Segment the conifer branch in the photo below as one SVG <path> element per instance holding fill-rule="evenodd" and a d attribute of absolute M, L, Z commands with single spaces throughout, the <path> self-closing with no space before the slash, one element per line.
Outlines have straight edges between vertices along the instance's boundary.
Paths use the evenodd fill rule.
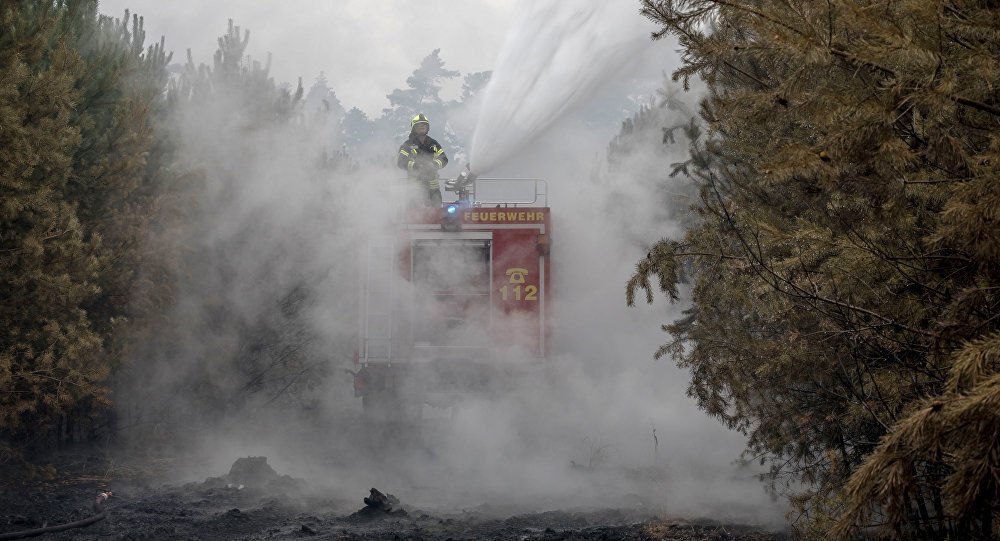
<path fill-rule="evenodd" d="M 681 37 L 685 65 L 674 76 L 704 76 L 712 91 L 702 110 L 711 131 L 710 148 L 691 150 L 698 158 L 681 162 L 702 187 L 698 223 L 669 257 L 696 257 L 692 311 L 666 328 L 677 339 L 656 352 L 670 354 L 692 373 L 691 392 L 704 410 L 748 434 L 747 452 L 771 463 L 770 482 L 785 474 L 818 488 L 793 498 L 809 537 L 829 538 L 829 523 L 812 517 L 842 518 L 836 532 L 848 538 L 867 526 L 902 536 L 930 532 L 941 538 L 987 538 L 995 533 L 1000 486 L 991 476 L 1000 463 L 982 448 L 1000 440 L 995 413 L 1000 402 L 1000 362 L 995 338 L 972 342 L 975 354 L 957 359 L 953 352 L 968 341 L 999 332 L 1000 302 L 995 294 L 1000 244 L 992 233 L 997 198 L 989 175 L 997 162 L 995 89 L 1000 87 L 1000 68 L 986 59 L 998 48 L 995 6 L 977 1 L 937 6 L 885 2 L 861 7 L 826 0 L 823 6 L 784 1 L 753 3 L 742 0 L 643 0 L 657 9 L 651 19 Z M 762 81 L 780 81 L 783 101 L 799 105 L 773 116 L 773 97 Z M 966 365 L 960 392 L 949 388 L 951 369 Z M 716 253 L 745 256 L 733 265 L 712 263 Z M 789 410 L 806 412 L 808 420 L 788 422 Z M 702 27 L 708 6 L 717 25 Z M 906 417 L 926 396 L 928 408 Z M 768 174 L 758 175 L 759 164 L 767 164 Z M 897 445 L 885 447 L 887 434 Z"/>
<path fill-rule="evenodd" d="M 984 112 L 1000 117 L 1000 110 L 987 104 L 966 98 L 959 96 L 948 96 L 955 102 L 978 110 Z"/>
<path fill-rule="evenodd" d="M 868 315 L 886 323 L 912 333 L 933 338 L 939 338 L 938 334 L 909 326 L 891 318 L 887 317 L 865 308 L 810 292 L 806 291 L 789 279 L 776 273 L 748 243 L 730 213 L 715 183 L 715 174 L 710 172 L 709 176 L 714 180 L 710 183 L 729 225 L 730 230 L 734 232 L 742 245 L 755 262 L 754 269 L 759 267 L 765 271 L 777 281 L 772 283 L 777 291 L 804 299 L 813 299 L 828 304 Z M 778 282 L 783 283 L 790 287 L 794 293 L 779 286 Z M 761 248 L 758 241 L 757 250 Z"/>
<path fill-rule="evenodd" d="M 676 252 L 671 255 L 680 257 L 689 256 L 697 256 L 721 259 L 742 260 L 746 260 L 746 257 L 740 256 L 736 256 L 719 253 L 697 252 Z"/>
<path fill-rule="evenodd" d="M 805 38 L 811 38 L 808 34 L 790 25 L 769 16 L 751 7 L 729 2 L 725 0 L 707 0 L 712 3 L 743 11 L 753 15 Z M 892 78 L 896 77 L 895 71 L 870 60 L 862 60 L 834 46 L 828 46 L 830 53 L 853 63 L 864 65 L 875 69 Z M 955 95 L 950 95 L 949 98 L 955 102 L 996 116 L 1000 116 L 1000 109 L 981 102 Z"/>

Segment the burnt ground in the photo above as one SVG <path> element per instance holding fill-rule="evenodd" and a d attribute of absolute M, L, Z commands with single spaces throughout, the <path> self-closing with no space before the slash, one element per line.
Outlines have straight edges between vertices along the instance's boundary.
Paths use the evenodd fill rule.
<path fill-rule="evenodd" d="M 392 463 L 424 453 L 431 455 L 446 434 L 432 431 L 430 421 L 422 425 L 430 450 L 409 443 L 390 453 L 383 438 L 377 437 L 360 454 L 356 443 L 373 433 L 368 425 L 341 423 L 308 434 L 293 428 L 286 439 L 300 443 L 312 437 L 314 454 L 283 463 L 301 465 L 314 461 L 324 465 L 323 473 L 300 480 L 274 470 L 276 460 L 218 457 L 214 463 L 209 455 L 188 455 L 183 459 L 169 449 L 144 445 L 128 450 L 109 451 L 109 447 L 70 450 L 46 456 L 30 456 L 30 462 L 0 461 L 0 535 L 81 520 L 94 515 L 93 504 L 97 492 L 109 490 L 115 494 L 103 505 L 107 518 L 88 526 L 33 538 L 57 540 L 203 539 L 208 540 L 366 539 L 425 540 L 495 539 L 500 540 L 629 540 L 633 539 L 739 541 L 774 541 L 791 539 L 787 532 L 748 523 L 758 515 L 741 508 L 739 495 L 725 505 L 682 516 L 669 515 L 631 487 L 617 498 L 525 499 L 505 493 L 498 497 L 473 490 L 474 479 L 456 479 L 453 470 L 432 471 L 418 480 L 392 469 Z M 576 492 L 611 493 L 613 488 L 596 468 L 590 470 L 566 460 L 567 473 L 595 481 L 577 485 Z M 368 508 L 363 502 L 371 486 L 400 497 L 390 512 Z M 656 476 L 644 471 L 629 471 L 627 475 L 649 479 Z M 677 498 L 695 502 L 697 495 L 684 496 L 683 489 Z M 423 459 L 420 468 L 436 463 Z M 676 499 L 671 508 L 684 508 Z M 185 484 L 176 479 L 196 479 Z M 203 477 L 206 471 L 219 477 Z"/>
<path fill-rule="evenodd" d="M 261 487 L 240 486 L 224 476 L 181 485 L 150 485 L 133 471 L 116 478 L 94 461 L 83 460 L 89 473 L 61 469 L 49 480 L 28 479 L 10 469 L 0 473 L 6 478 L 0 491 L 0 538 L 5 533 L 76 521 L 92 515 L 92 499 L 99 490 L 111 490 L 115 494 L 105 505 L 106 519 L 89 526 L 39 537 L 43 539 L 105 540 L 126 539 L 395 539 L 457 540 L 462 539 L 559 540 L 624 540 L 628 539 L 772 541 L 789 539 L 789 534 L 746 525 L 720 523 L 707 518 L 687 519 L 659 516 L 641 509 L 570 509 L 551 511 L 504 510 L 484 504 L 451 511 L 431 510 L 407 505 L 405 501 L 390 512 L 364 507 L 361 493 L 353 502 L 309 492 L 306 481 L 271 474 Z"/>

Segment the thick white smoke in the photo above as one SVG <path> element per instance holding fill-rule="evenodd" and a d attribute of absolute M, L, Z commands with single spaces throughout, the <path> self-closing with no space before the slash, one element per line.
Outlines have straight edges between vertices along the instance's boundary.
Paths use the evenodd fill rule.
<path fill-rule="evenodd" d="M 363 422 L 360 399 L 353 397 L 350 352 L 357 342 L 357 257 L 367 236 L 396 233 L 392 189 L 401 187 L 391 165 L 348 172 L 316 171 L 308 144 L 292 129 L 272 129 L 253 138 L 238 129 L 243 120 L 226 94 L 183 117 L 184 153 L 205 166 L 204 216 L 186 233 L 211 272 L 191 275 L 181 292 L 175 321 L 183 342 L 158 354 L 162 361 L 136 399 L 148 407 L 156 394 L 190 426 L 200 412 L 182 402 L 182 383 L 199 380 L 240 382 L 224 363 L 252 332 L 214 322 L 273 322 L 277 295 L 296 280 L 308 285 L 309 302 L 292 322 L 309 330 L 309 353 L 326 361 L 296 380 L 313 392 L 306 415 L 267 394 L 212 428 L 194 433 L 199 460 L 192 460 L 191 478 L 222 474 L 236 456 L 267 455 L 278 471 L 307 478 L 318 490 L 356 504 L 372 485 L 397 494 L 409 505 L 459 509 L 484 503 L 518 505 L 517 509 L 564 509 L 580 506 L 640 507 L 656 512 L 774 520 L 781 515 L 752 477 L 756 470 L 732 465 L 742 446 L 742 437 L 701 414 L 684 392 L 689 375 L 667 360 L 657 363 L 650 356 L 667 337 L 657 331 L 660 323 L 680 317 L 680 306 L 625 308 L 624 285 L 635 263 L 657 238 L 681 234 L 673 213 L 690 202 L 665 195 L 684 179 L 667 180 L 667 164 L 686 159 L 685 145 L 663 146 L 659 130 L 688 120 L 665 112 L 645 136 L 636 138 L 613 171 L 604 160 L 611 129 L 594 121 L 597 115 L 618 115 L 596 95 L 606 81 L 622 78 L 624 65 L 639 55 L 653 65 L 653 79 L 674 60 L 663 43 L 650 55 L 649 28 L 633 0 L 563 2 L 545 0 L 523 8 L 523 17 L 509 37 L 484 98 L 473 141 L 472 164 L 476 173 L 511 167 L 549 181 L 553 222 L 552 356 L 544 369 L 505 394 L 471 397 L 454 408 L 425 408 L 426 420 L 414 426 L 416 444 L 404 437 L 382 437 L 379 429 Z M 332 87 L 372 75 L 367 71 L 331 73 Z M 391 155 L 399 141 L 379 141 Z M 532 149 L 519 152 L 517 147 L 533 140 Z"/>
<path fill-rule="evenodd" d="M 488 172 L 537 136 L 570 109 L 592 94 L 606 81 L 617 73 L 650 44 L 649 33 L 654 27 L 638 15 L 638 2 L 590 0 L 573 1 L 543 0 L 524 5 L 521 19 L 510 32 L 486 90 L 470 153 L 471 164 L 477 173 Z"/>

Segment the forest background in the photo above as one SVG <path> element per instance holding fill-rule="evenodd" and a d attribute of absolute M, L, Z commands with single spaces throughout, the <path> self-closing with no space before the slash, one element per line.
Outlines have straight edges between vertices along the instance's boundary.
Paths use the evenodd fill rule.
<path fill-rule="evenodd" d="M 748 436 L 746 458 L 771 465 L 765 480 L 792 501 L 791 523 L 804 538 L 850 537 L 870 527 L 881 534 L 908 537 L 989 538 L 1000 533 L 1000 183 L 997 176 L 1000 147 L 1000 12 L 991 2 L 765 2 L 644 0 L 638 8 L 680 42 L 684 65 L 673 75 L 684 82 L 701 77 L 710 92 L 695 116 L 666 87 L 659 101 L 638 107 L 609 147 L 609 162 L 626 158 L 637 136 L 661 145 L 689 145 L 689 160 L 663 164 L 663 183 L 683 183 L 698 193 L 683 237 L 655 242 L 627 287 L 628 301 L 662 290 L 672 301 L 691 296 L 687 316 L 664 327 L 672 340 L 659 351 L 691 371 L 690 393 L 707 412 Z M 113 436 L 137 420 L 115 390 L 159 381 L 177 356 L 207 360 L 168 384 L 184 390 L 185 404 L 175 408 L 219 413 L 271 402 L 306 411 L 317 406 L 310 392 L 330 369 L 330 338 L 314 336 L 305 323 L 318 293 L 311 288 L 326 269 L 288 269 L 296 254 L 274 253 L 273 264 L 255 271 L 260 290 L 241 301 L 272 307 L 264 318 L 241 318 L 238 303 L 204 284 L 225 284 L 234 271 L 206 265 L 205 253 L 235 254 L 265 232 L 245 222 L 220 242 L 200 242 L 240 185 L 246 162 L 273 137 L 294 143 L 279 161 L 306 164 L 300 172 L 322 186 L 326 175 L 355 172 L 391 156 L 383 141 L 400 139 L 418 110 L 440 120 L 442 141 L 458 163 L 466 144 L 447 120 L 486 85 L 489 73 L 466 74 L 459 100 L 440 99 L 441 81 L 459 76 L 432 50 L 376 120 L 340 103 L 322 74 L 308 90 L 274 83 L 267 65 L 245 59 L 248 35 L 231 24 L 210 66 L 174 62 L 162 42 L 147 46 L 139 17 L 102 18 L 94 1 L 43 2 L 9 1 L 0 14 L 0 312 L 0 440 L 4 456 Z M 192 322 L 238 338 L 180 351 L 190 327 L 172 320 L 194 275 L 200 277 L 203 320 Z M 322 215 L 323 205 L 341 194 L 320 188 L 313 223 L 336 228 L 339 217 Z M 230 142 L 227 160 L 191 150 L 220 138 Z"/>

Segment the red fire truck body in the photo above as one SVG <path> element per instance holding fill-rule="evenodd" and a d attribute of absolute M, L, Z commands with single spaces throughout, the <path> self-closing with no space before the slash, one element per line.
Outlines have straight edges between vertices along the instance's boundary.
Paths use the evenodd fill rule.
<path fill-rule="evenodd" d="M 550 210 L 543 202 L 540 206 L 537 186 L 535 201 L 494 203 L 455 202 L 439 208 L 411 209 L 393 234 L 370 239 L 362 261 L 362 286 L 359 292 L 359 336 L 354 387 L 356 396 L 364 397 L 365 405 L 402 399 L 428 402 L 493 387 L 500 376 L 542 365 L 549 354 L 549 324 L 552 284 L 549 251 L 551 230 Z"/>

